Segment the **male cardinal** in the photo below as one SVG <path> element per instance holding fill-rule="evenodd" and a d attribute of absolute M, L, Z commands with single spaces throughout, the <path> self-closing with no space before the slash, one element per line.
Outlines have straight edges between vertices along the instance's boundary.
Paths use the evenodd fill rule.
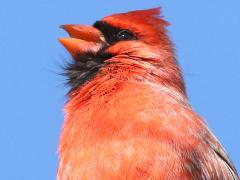
<path fill-rule="evenodd" d="M 61 43 L 70 53 L 73 58 L 73 62 L 67 66 L 65 70 L 71 89 L 69 93 L 69 99 L 65 107 L 65 119 L 59 145 L 59 157 L 58 180 L 101 179 L 105 180 L 124 179 L 196 179 L 208 180 L 239 179 L 236 170 L 231 162 L 222 146 L 208 128 L 204 121 L 193 111 L 188 101 L 181 72 L 175 58 L 174 49 L 166 31 L 167 22 L 160 17 L 160 8 L 145 10 L 140 10 L 108 16 L 90 26 L 76 25 L 63 25 L 62 28 L 67 31 L 70 37 L 58 39 Z"/>

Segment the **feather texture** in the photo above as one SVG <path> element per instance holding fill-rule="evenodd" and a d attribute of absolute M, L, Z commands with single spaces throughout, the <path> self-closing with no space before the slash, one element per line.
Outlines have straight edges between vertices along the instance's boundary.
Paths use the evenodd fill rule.
<path fill-rule="evenodd" d="M 160 8 L 137 11 L 127 13 L 111 15 L 102 19 L 108 25 L 98 29 L 104 34 L 107 27 L 114 28 L 107 31 L 113 34 L 125 29 L 137 36 L 132 40 L 121 40 L 115 38 L 110 44 L 105 37 L 104 53 L 112 55 L 99 59 L 100 54 L 95 52 L 88 56 L 78 56 L 74 56 L 75 64 L 66 70 L 74 89 L 69 95 L 69 100 L 65 107 L 65 118 L 59 146 L 59 163 L 58 180 L 75 179 L 166 179 L 170 180 L 174 179 L 233 180 L 239 179 L 235 169 L 222 146 L 208 128 L 204 121 L 194 112 L 188 102 L 181 72 L 176 61 L 172 44 L 166 33 L 165 27 L 168 23 L 159 17 Z M 91 69 L 85 67 L 88 61 L 94 62 L 97 70 L 90 78 L 84 79 L 84 83 L 77 83 L 83 67 L 89 74 Z"/>

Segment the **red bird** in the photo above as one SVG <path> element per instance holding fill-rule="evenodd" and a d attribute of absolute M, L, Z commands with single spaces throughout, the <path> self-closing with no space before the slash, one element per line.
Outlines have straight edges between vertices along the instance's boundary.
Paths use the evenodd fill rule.
<path fill-rule="evenodd" d="M 59 157 L 58 180 L 101 179 L 105 180 L 116 179 L 122 180 L 127 179 L 167 179 L 171 180 L 180 179 L 210 180 L 225 179 L 239 179 L 235 169 L 222 146 L 208 128 L 204 121 L 193 111 L 188 101 L 181 72 L 175 58 L 174 50 L 165 28 L 169 24 L 159 16 L 160 8 L 141 10 L 108 16 L 90 26 L 74 25 L 62 25 L 71 37 L 58 39 L 73 57 L 73 62 L 67 66 L 65 70 L 71 89 L 69 93 L 69 99 L 65 107 L 65 119 L 59 145 Z"/>

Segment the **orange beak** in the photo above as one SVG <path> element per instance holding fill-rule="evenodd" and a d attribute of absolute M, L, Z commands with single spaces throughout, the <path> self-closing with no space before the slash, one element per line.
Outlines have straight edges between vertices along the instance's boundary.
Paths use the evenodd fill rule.
<path fill-rule="evenodd" d="M 68 50 L 70 54 L 74 57 L 79 54 L 85 53 L 87 52 L 91 52 L 95 53 L 100 50 L 103 45 L 106 44 L 104 37 L 101 32 L 97 29 L 91 26 L 75 25 L 62 25 L 61 28 L 62 28 L 68 33 L 70 37 L 68 38 L 59 38 L 60 43 Z"/>

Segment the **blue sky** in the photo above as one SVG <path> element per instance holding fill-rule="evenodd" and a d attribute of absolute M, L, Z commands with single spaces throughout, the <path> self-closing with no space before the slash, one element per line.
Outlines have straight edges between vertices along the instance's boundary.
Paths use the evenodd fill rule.
<path fill-rule="evenodd" d="M 46 180 L 55 179 L 57 167 L 57 147 L 63 116 L 62 110 L 65 101 L 67 89 L 64 85 L 64 78 L 58 75 L 61 71 L 60 64 L 70 57 L 63 47 L 58 43 L 57 38 L 67 35 L 58 27 L 62 24 L 71 23 L 90 24 L 104 16 L 113 13 L 162 6 L 165 18 L 172 24 L 169 28 L 169 33 L 176 46 L 178 60 L 183 70 L 189 98 L 194 109 L 205 118 L 210 127 L 225 147 L 238 170 L 240 170 L 240 128 L 240 51 L 239 47 L 240 37 L 240 0 L 234 0 L 226 1 L 222 0 L 182 1 L 167 1 L 141 0 L 137 1 L 123 0 L 119 1 L 113 0 L 104 1 L 90 0 L 86 1 L 74 0 L 63 1 L 51 0 L 26 0 L 16 1 L 10 0 L 0 2 L 0 61 L 1 65 L 0 78 L 1 85 L 0 94 L 1 103 L 0 150 L 0 179 L 23 180 Z"/>

